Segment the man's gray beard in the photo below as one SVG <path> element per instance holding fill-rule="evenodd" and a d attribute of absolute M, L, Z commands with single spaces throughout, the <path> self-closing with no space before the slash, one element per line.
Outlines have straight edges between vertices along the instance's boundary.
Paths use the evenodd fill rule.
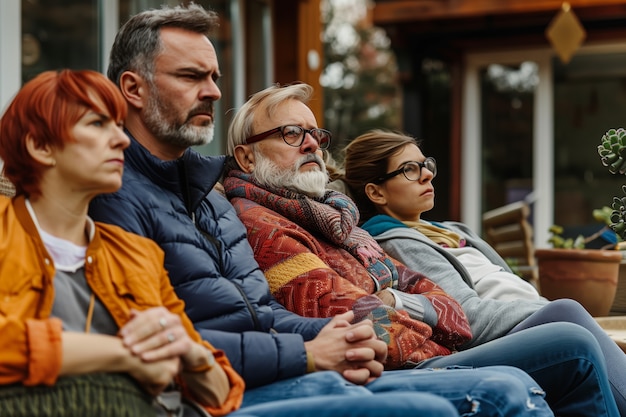
<path fill-rule="evenodd" d="M 297 170 L 308 157 L 301 158 L 293 168 L 288 170 L 282 170 L 271 160 L 263 155 L 254 148 L 255 162 L 255 166 L 252 174 L 259 185 L 270 189 L 285 188 L 296 192 L 301 193 L 313 198 L 320 198 L 324 196 L 329 178 L 323 160 L 317 157 L 315 160 L 321 163 L 321 170 L 314 170 L 303 172 Z"/>
<path fill-rule="evenodd" d="M 144 123 L 149 130 L 159 141 L 173 145 L 187 148 L 193 146 L 204 145 L 209 143 L 213 140 L 214 134 L 214 123 L 212 122 L 205 126 L 196 126 L 186 123 L 179 125 L 172 123 L 167 119 L 166 115 L 176 113 L 166 104 L 167 100 L 160 100 L 155 88 L 153 88 L 152 93 L 143 112 L 143 117 Z"/>

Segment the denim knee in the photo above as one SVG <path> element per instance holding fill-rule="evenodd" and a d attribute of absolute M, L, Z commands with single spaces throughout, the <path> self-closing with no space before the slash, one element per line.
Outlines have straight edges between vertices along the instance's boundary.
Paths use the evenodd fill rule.
<path fill-rule="evenodd" d="M 438 369 L 431 368 L 408 370 L 387 371 L 380 378 L 365 386 L 376 394 L 402 391 L 427 392 L 441 396 L 452 402 L 462 416 L 471 416 L 494 417 L 519 415 L 538 416 L 554 416 L 544 398 L 544 393 L 533 379 L 525 373 L 517 368 L 506 366 L 493 366 L 478 368 L 452 366 Z"/>
<path fill-rule="evenodd" d="M 458 412 L 451 402 L 443 398 L 432 394 L 415 392 L 409 393 L 390 392 L 384 394 L 361 396 L 346 396 L 340 395 L 318 396 L 296 399 L 269 402 L 245 408 L 228 416 L 236 417 L 251 415 L 258 417 L 290 417 L 294 416 L 303 417 L 376 417 L 380 416 L 391 417 L 417 416 L 422 417 L 450 417 L 459 416 Z"/>
<path fill-rule="evenodd" d="M 362 386 L 353 384 L 344 379 L 342 375 L 333 371 L 321 371 L 279 381 L 263 386 L 245 391 L 242 408 L 272 401 L 288 400 L 294 398 L 305 398 L 314 396 L 329 395 L 364 396 L 372 395 L 373 394 Z"/>
<path fill-rule="evenodd" d="M 576 315 L 581 314 L 588 316 L 590 316 L 586 309 L 578 302 L 572 299 L 558 299 L 552 301 L 544 306 L 542 309 L 546 312 L 551 314 L 555 314 L 554 318 L 559 321 L 569 318 L 572 314 Z"/>
<path fill-rule="evenodd" d="M 466 403 L 463 409 L 460 409 L 462 416 L 492 415 L 511 416 L 554 416 L 545 399 L 545 393 L 541 388 L 529 375 L 517 368 L 504 366 L 494 366 L 480 369 L 482 377 L 480 382 L 472 387 L 468 394 Z"/>

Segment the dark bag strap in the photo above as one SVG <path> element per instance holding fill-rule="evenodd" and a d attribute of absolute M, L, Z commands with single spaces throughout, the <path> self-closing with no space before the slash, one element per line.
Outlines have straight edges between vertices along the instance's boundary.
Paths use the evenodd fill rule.
<path fill-rule="evenodd" d="M 170 389 L 157 396 L 153 404 L 157 412 L 157 417 L 211 417 L 209 413 L 201 406 L 194 401 L 183 397 L 180 391 L 176 389 Z"/>

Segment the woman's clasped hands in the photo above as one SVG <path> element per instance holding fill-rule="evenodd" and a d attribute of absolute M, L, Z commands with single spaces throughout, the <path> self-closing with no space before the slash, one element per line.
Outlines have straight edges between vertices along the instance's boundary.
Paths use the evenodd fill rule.
<path fill-rule="evenodd" d="M 180 371 L 182 365 L 193 362 L 192 351 L 195 344 L 189 337 L 182 324 L 179 316 L 171 313 L 165 307 L 155 307 L 143 311 L 131 310 L 131 318 L 120 330 L 119 334 L 126 348 L 146 366 L 140 366 L 132 374 L 153 396 L 164 390 L 167 386 Z"/>

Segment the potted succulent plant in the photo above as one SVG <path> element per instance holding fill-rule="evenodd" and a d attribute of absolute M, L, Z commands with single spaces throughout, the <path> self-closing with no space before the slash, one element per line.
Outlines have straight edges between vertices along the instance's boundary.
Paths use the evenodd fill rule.
<path fill-rule="evenodd" d="M 607 167 L 611 174 L 626 174 L 626 130 L 622 128 L 608 130 L 602 137 L 601 143 L 598 147 L 598 152 L 601 158 L 602 164 Z M 613 198 L 612 207 L 613 211 L 609 217 L 610 221 L 609 226 L 622 240 L 626 240 L 626 196 Z M 626 185 L 622 185 L 622 192 L 626 195 Z"/>
<path fill-rule="evenodd" d="M 609 226 L 617 235 L 620 240 L 616 245 L 623 255 L 622 262 L 620 268 L 617 292 L 613 306 L 614 311 L 622 314 L 626 313 L 626 185 L 622 184 L 622 197 L 614 196 L 611 206 L 613 210 L 609 216 Z M 626 129 L 622 128 L 610 129 L 604 134 L 598 147 L 598 152 L 601 158 L 602 164 L 607 167 L 611 174 L 626 175 Z"/>
<path fill-rule="evenodd" d="M 586 238 L 582 236 L 572 239 L 566 239 L 561 236 L 562 228 L 554 225 L 550 230 L 552 235 L 549 241 L 554 247 L 550 249 L 539 249 L 535 251 L 539 272 L 539 283 L 541 292 L 547 299 L 570 298 L 577 300 L 594 316 L 604 316 L 608 315 L 615 300 L 622 261 L 622 252 L 614 249 L 621 249 L 623 243 L 613 244 L 601 249 L 586 249 L 585 244 L 609 228 L 613 230 L 622 241 L 626 239 L 626 186 L 621 186 L 625 196 L 621 198 L 615 197 L 612 206 L 594 210 L 594 218 L 606 224 L 605 228 Z M 620 128 L 607 131 L 602 137 L 598 150 L 603 165 L 607 167 L 612 174 L 626 174 L 626 130 Z"/>

